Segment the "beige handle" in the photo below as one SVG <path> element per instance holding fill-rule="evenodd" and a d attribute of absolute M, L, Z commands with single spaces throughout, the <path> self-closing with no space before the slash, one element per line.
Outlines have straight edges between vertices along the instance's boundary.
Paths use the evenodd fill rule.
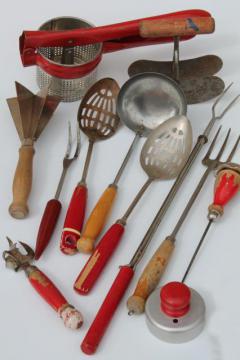
<path fill-rule="evenodd" d="M 12 203 L 9 208 L 9 212 L 14 218 L 18 219 L 22 219 L 26 217 L 28 213 L 28 209 L 27 202 L 31 189 L 32 181 L 32 167 L 33 161 L 34 149 L 32 145 L 28 146 L 24 145 L 19 149 L 19 158 L 13 181 L 13 199 Z"/>
<path fill-rule="evenodd" d="M 132 296 L 130 296 L 127 302 L 127 306 L 130 313 L 134 313 L 139 314 L 144 312 L 145 307 L 145 303 L 148 297 L 151 293 L 157 286 L 170 258 L 174 248 L 173 242 L 168 238 L 166 238 L 159 247 L 154 254 L 148 263 L 140 277 L 134 292 Z"/>
<path fill-rule="evenodd" d="M 114 185 L 109 185 L 109 187 L 105 190 L 95 206 L 88 219 L 84 229 L 81 237 L 77 243 L 77 247 L 80 252 L 87 253 L 92 253 L 94 248 L 94 244 L 97 238 L 101 232 L 106 222 L 112 208 L 117 192 L 117 187 Z"/>
<path fill-rule="evenodd" d="M 211 17 L 191 17 L 183 19 L 172 19 L 152 20 L 144 21 L 140 23 L 140 35 L 144 38 L 167 37 L 181 36 L 202 34 L 206 34 L 213 33 L 215 29 L 215 20 Z"/>

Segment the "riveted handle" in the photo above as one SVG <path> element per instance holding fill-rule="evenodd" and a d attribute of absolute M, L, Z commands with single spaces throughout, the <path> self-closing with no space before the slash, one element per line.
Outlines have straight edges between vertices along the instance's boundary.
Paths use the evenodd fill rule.
<path fill-rule="evenodd" d="M 35 259 L 38 260 L 49 243 L 50 240 L 56 225 L 61 209 L 61 202 L 56 199 L 52 199 L 48 201 L 43 214 L 39 228 L 37 238 L 35 252 Z"/>
<path fill-rule="evenodd" d="M 77 252 L 77 242 L 80 236 L 84 220 L 87 200 L 87 188 L 84 184 L 79 184 L 75 189 L 72 196 L 67 212 L 65 219 L 64 226 L 62 233 L 61 239 L 60 246 L 61 251 L 65 254 L 71 255 Z"/>
<path fill-rule="evenodd" d="M 12 191 L 13 189 L 13 199 L 12 203 L 9 208 L 9 212 L 11 216 L 17 219 L 22 219 L 26 217 L 29 211 L 27 203 L 29 195 L 31 190 L 32 182 L 32 171 L 33 163 L 34 149 L 32 145 L 23 145 L 19 150 L 19 158 L 17 166 L 14 177 Z"/>
<path fill-rule="evenodd" d="M 152 38 L 162 36 L 160 37 L 182 36 L 213 33 L 215 29 L 215 20 L 211 17 L 191 17 L 186 18 L 178 19 L 171 19 L 149 20 L 141 22 L 140 27 L 140 33 L 143 38 Z"/>
<path fill-rule="evenodd" d="M 47 276 L 35 266 L 29 266 L 27 269 L 27 275 L 29 280 L 31 284 L 39 294 L 55 311 L 59 313 L 60 316 L 63 320 L 65 326 L 74 329 L 78 329 L 82 325 L 83 321 L 82 315 L 75 309 L 70 305 L 62 294 L 59 290 Z"/>
<path fill-rule="evenodd" d="M 134 292 L 132 296 L 128 298 L 127 305 L 128 309 L 130 313 L 134 313 L 139 314 L 144 312 L 145 307 L 145 303 L 148 297 L 151 293 L 158 285 L 161 277 L 164 272 L 170 258 L 174 249 L 174 245 L 172 241 L 166 238 L 159 247 L 154 254 L 148 263 L 140 277 Z"/>
<path fill-rule="evenodd" d="M 74 288 L 78 293 L 86 295 L 92 288 L 96 282 L 113 253 L 114 252 L 122 237 L 124 232 L 124 226 L 118 223 L 113 224 L 100 241 L 96 247 L 94 252 L 89 259 L 74 284 Z"/>
<path fill-rule="evenodd" d="M 97 314 L 86 335 L 81 345 L 81 348 L 83 352 L 89 355 L 95 353 L 100 342 L 105 333 L 116 310 L 128 287 L 134 274 L 134 272 L 132 268 L 128 266 L 122 266 L 106 297 Z"/>
<path fill-rule="evenodd" d="M 97 238 L 100 234 L 104 226 L 111 211 L 117 192 L 117 187 L 114 185 L 110 185 L 104 192 L 98 201 L 90 215 L 87 221 L 85 226 L 81 237 L 78 241 L 77 245 L 78 251 L 85 253 L 92 253 L 94 248 L 94 244 Z"/>

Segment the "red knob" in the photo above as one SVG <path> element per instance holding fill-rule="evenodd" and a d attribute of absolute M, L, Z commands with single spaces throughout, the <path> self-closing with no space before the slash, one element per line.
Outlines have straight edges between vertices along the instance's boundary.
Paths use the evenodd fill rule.
<path fill-rule="evenodd" d="M 167 315 L 171 317 L 177 318 L 182 316 L 184 315 L 188 312 L 190 308 L 190 304 L 191 294 L 189 287 L 184 284 L 180 282 L 171 282 L 162 287 L 162 288 L 160 292 L 161 308 L 162 311 Z"/>

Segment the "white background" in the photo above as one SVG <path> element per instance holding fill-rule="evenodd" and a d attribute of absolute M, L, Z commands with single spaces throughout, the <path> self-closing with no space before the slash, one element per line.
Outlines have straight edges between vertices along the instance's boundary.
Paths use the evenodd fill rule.
<path fill-rule="evenodd" d="M 46 202 L 55 192 L 65 150 L 68 119 L 75 125 L 78 103 L 60 105 L 55 115 L 36 145 L 33 187 L 29 203 L 31 211 L 27 220 L 15 220 L 8 215 L 8 207 L 11 201 L 11 184 L 18 156 L 19 141 L 5 99 L 15 95 L 14 81 L 18 80 L 33 91 L 37 91 L 34 68 L 23 68 L 18 54 L 18 37 L 23 29 L 34 29 L 50 18 L 69 15 L 84 18 L 97 25 L 101 25 L 191 8 L 201 8 L 211 11 L 216 20 L 216 33 L 209 36 L 201 36 L 181 45 L 182 58 L 188 58 L 209 54 L 215 54 L 223 58 L 224 66 L 220 74 L 226 83 L 236 82 L 223 103 L 227 102 L 240 91 L 239 53 L 239 6 L 237 0 L 219 1 L 162 1 L 152 0 L 144 1 L 84 0 L 19 1 L 7 0 L 1 7 L 1 70 L 0 183 L 1 253 L 7 246 L 4 236 L 9 235 L 12 239 L 25 241 L 34 247 L 39 222 Z M 41 300 L 28 283 L 23 273 L 15 273 L 4 268 L 4 262 L 0 262 L 0 357 L 5 360 L 80 359 L 88 358 L 80 350 L 80 344 L 118 270 L 117 266 L 128 262 L 151 222 L 162 201 L 170 188 L 171 182 L 156 182 L 150 189 L 130 219 L 124 238 L 111 262 L 92 293 L 84 298 L 73 292 L 72 285 L 87 256 L 65 257 L 59 250 L 59 239 L 67 205 L 76 182 L 80 179 L 87 147 L 87 140 L 82 136 L 81 155 L 68 174 L 61 197 L 63 208 L 57 229 L 48 248 L 39 262 L 39 267 L 51 277 L 71 302 L 84 313 L 85 325 L 76 333 L 65 329 L 57 315 Z M 156 235 L 137 271 L 131 286 L 120 306 L 95 356 L 96 360 L 121 359 L 128 358 L 141 360 L 147 357 L 154 359 L 185 359 L 235 360 L 240 358 L 239 339 L 239 323 L 240 319 L 239 304 L 240 289 L 239 280 L 239 259 L 240 247 L 238 226 L 240 206 L 238 198 L 227 208 L 225 217 L 212 229 L 189 277 L 188 283 L 199 291 L 205 299 L 207 308 L 207 324 L 201 336 L 189 343 L 178 345 L 170 345 L 159 341 L 147 331 L 144 316 L 128 318 L 125 304 L 145 263 L 158 245 L 171 230 L 204 169 L 200 162 L 206 150 L 204 148 Z M 88 213 L 107 184 L 111 182 L 134 134 L 123 127 L 116 136 L 105 142 L 96 145 L 88 178 L 89 192 Z M 192 253 L 206 224 L 207 205 L 211 202 L 214 177 L 210 176 L 203 191 L 179 234 L 176 251 L 162 281 L 180 280 Z M 128 78 L 127 69 L 131 62 L 141 58 L 165 60 L 171 58 L 171 44 L 136 49 L 105 55 L 99 69 L 99 78 L 106 76 L 115 77 L 122 85 Z M 145 179 L 145 175 L 138 163 L 140 145 L 120 182 L 119 196 L 109 224 L 121 216 L 131 198 Z M 192 124 L 195 139 L 204 128 L 210 117 L 211 102 L 189 107 L 188 114 Z M 232 126 L 231 146 L 240 130 L 239 114 L 240 108 L 239 102 L 223 120 L 224 129 Z M 240 149 L 236 159 L 240 159 Z"/>

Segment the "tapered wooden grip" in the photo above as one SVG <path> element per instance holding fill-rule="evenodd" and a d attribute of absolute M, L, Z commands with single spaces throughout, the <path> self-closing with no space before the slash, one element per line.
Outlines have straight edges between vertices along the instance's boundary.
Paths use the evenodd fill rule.
<path fill-rule="evenodd" d="M 56 225 L 61 209 L 61 203 L 59 200 L 55 199 L 50 199 L 52 200 L 49 200 L 45 208 L 41 221 L 38 232 L 35 251 L 35 259 L 38 260 L 43 252 L 47 246 L 50 240 Z"/>
<path fill-rule="evenodd" d="M 213 33 L 215 29 L 215 20 L 211 17 L 188 17 L 190 18 L 178 19 L 168 19 L 143 21 L 140 25 L 140 33 L 143 38 L 156 38 L 160 36 L 162 37 L 181 36 L 202 34 L 206 34 Z"/>
<path fill-rule="evenodd" d="M 94 253 L 90 257 L 78 277 L 74 285 L 74 289 L 81 294 L 85 295 L 89 293 L 89 292 L 97 281 L 103 270 L 113 253 L 116 249 L 123 235 L 124 231 L 124 225 L 116 223 L 112 225 L 99 242 L 95 249 Z"/>
<path fill-rule="evenodd" d="M 27 203 L 28 198 L 31 190 L 32 182 L 32 171 L 33 159 L 34 151 L 33 146 L 22 146 L 19 150 L 19 158 L 13 181 L 13 199 L 12 203 L 9 208 L 9 212 L 11 216 L 17 219 L 22 219 L 26 217 L 29 211 Z"/>
<path fill-rule="evenodd" d="M 77 252 L 77 242 L 80 237 L 85 215 L 87 200 L 87 195 L 88 191 L 86 186 L 82 184 L 78 184 L 73 193 L 67 212 L 64 223 L 64 227 L 63 227 L 61 239 L 60 246 L 61 251 L 65 254 L 71 255 Z"/>
<path fill-rule="evenodd" d="M 145 307 L 145 303 L 148 297 L 151 293 L 157 286 L 170 258 L 174 248 L 173 242 L 167 238 L 162 242 L 162 243 L 148 263 L 143 272 L 138 282 L 133 295 L 128 299 L 127 304 L 128 309 L 130 313 L 134 313 L 139 314 L 144 312 Z"/>
<path fill-rule="evenodd" d="M 77 243 L 77 247 L 80 252 L 87 253 L 92 253 L 94 248 L 94 244 L 97 238 L 101 232 L 106 222 L 112 208 L 117 192 L 117 187 L 111 184 L 104 192 L 97 203 L 90 215 L 87 221 L 81 237 Z"/>
<path fill-rule="evenodd" d="M 88 331 L 81 345 L 81 348 L 83 352 L 89 355 L 95 353 L 100 342 L 105 333 L 116 310 L 128 287 L 134 274 L 134 272 L 132 268 L 128 266 L 122 266 L 109 291 L 95 318 Z"/>

